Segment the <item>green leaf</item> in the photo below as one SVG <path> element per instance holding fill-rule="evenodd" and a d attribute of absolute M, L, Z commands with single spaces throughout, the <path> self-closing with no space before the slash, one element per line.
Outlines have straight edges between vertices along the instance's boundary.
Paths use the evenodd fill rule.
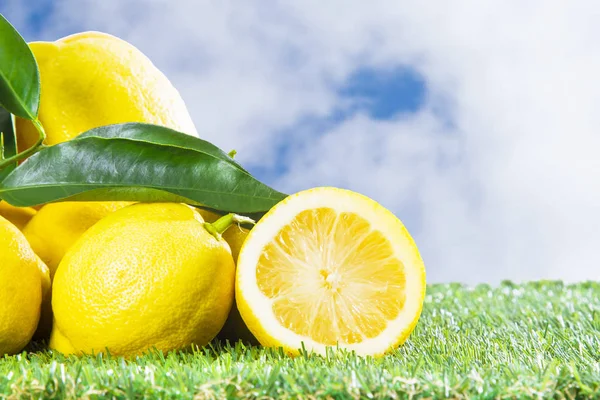
<path fill-rule="evenodd" d="M 55 201 L 75 200 L 90 201 L 164 201 L 183 202 L 229 212 L 244 213 L 263 213 L 287 196 L 262 183 L 253 177 L 225 153 L 210 143 L 166 128 L 154 125 L 128 123 L 97 128 L 81 135 L 74 140 L 45 148 L 32 156 L 11 173 L 0 185 L 0 197 L 16 206 L 30 206 Z"/>
<path fill-rule="evenodd" d="M 39 72 L 34 55 L 25 41 L 13 26 L 0 13 L 0 104 L 12 114 L 26 119 L 33 120 L 37 118 L 40 98 L 40 79 Z"/>
<path fill-rule="evenodd" d="M 194 149 L 214 156 L 215 157 L 232 163 L 244 172 L 249 173 L 228 154 L 209 142 L 190 135 L 157 125 L 142 123 L 124 123 L 104 126 L 92 129 L 79 135 L 78 138 L 88 137 L 117 138 L 124 138 L 151 143 L 169 145 L 184 148 Z"/>
<path fill-rule="evenodd" d="M 17 147 L 14 124 L 14 117 L 2 107 L 0 107 L 0 126 L 1 142 L 2 148 L 0 152 L 0 159 L 6 159 L 17 154 Z M 0 170 L 0 182 L 16 167 L 17 163 L 15 162 Z"/>

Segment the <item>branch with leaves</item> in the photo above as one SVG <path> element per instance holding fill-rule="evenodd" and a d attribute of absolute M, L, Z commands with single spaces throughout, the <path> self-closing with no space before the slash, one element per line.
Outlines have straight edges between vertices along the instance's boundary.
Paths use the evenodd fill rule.
<path fill-rule="evenodd" d="M 248 214 L 265 212 L 287 196 L 258 180 L 233 159 L 235 152 L 227 153 L 208 142 L 162 126 L 140 123 L 127 123 L 99 127 L 83 133 L 70 141 L 51 146 L 44 146 L 45 133 L 42 122 L 37 118 L 40 99 L 40 75 L 34 55 L 25 41 L 13 26 L 0 14 L 0 121 L 0 198 L 15 206 L 31 206 L 58 201 L 157 201 L 180 202 L 226 212 Z M 39 133 L 37 144 L 19 153 L 14 120 L 16 116 L 31 121 Z"/>

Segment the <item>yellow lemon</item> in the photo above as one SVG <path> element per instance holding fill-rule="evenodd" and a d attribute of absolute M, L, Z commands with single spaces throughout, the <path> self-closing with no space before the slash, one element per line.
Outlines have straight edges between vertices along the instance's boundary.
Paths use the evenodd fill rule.
<path fill-rule="evenodd" d="M 252 344 L 258 344 L 258 342 L 246 326 L 234 301 L 229 315 L 222 329 L 217 336 L 219 339 L 228 340 L 232 343 L 236 342 L 240 340 Z M 237 259 L 242 246 L 250 230 L 238 225 L 233 225 L 222 234 L 223 239 L 229 244 L 234 261 L 237 263 Z M 202 209 L 198 209 L 198 211 L 206 222 L 214 222 L 219 218 L 218 214 Z"/>
<path fill-rule="evenodd" d="M 238 259 L 236 281 L 236 300 L 242 317 L 251 331 L 263 345 L 281 347 L 291 354 L 298 354 L 303 342 L 307 350 L 325 355 L 327 346 L 338 346 L 363 355 L 381 355 L 392 350 L 405 341 L 414 328 L 420 315 L 426 290 L 424 265 L 414 241 L 400 220 L 389 211 L 371 199 L 350 191 L 333 188 L 314 188 L 288 197 L 269 211 L 250 232 L 242 248 Z"/>
<path fill-rule="evenodd" d="M 0 356 L 6 354 L 14 354 L 22 350 L 29 342 L 38 324 L 43 294 L 49 287 L 48 269 L 35 254 L 20 231 L 4 218 L 0 216 Z"/>
<path fill-rule="evenodd" d="M 129 202 L 62 202 L 48 204 L 42 207 L 25 227 L 23 232 L 35 252 L 50 269 L 50 276 L 53 277 L 60 262 L 67 251 L 83 233 L 101 219 L 113 212 L 130 204 Z"/>
<path fill-rule="evenodd" d="M 28 207 L 16 207 L 11 205 L 4 201 L 0 201 L 0 215 L 16 226 L 18 229 L 22 230 L 25 226 L 31 219 L 36 213 L 35 209 Z"/>
<path fill-rule="evenodd" d="M 233 300 L 235 267 L 229 246 L 222 238 L 209 232 L 202 217 L 192 208 L 183 204 L 165 203 L 140 203 L 118 210 L 100 221 L 87 231 L 66 254 L 57 270 L 53 284 L 53 297 L 54 323 L 49 347 L 64 353 L 94 353 L 109 350 L 110 354 L 131 357 L 153 348 L 164 351 L 187 349 L 193 344 L 205 346 L 221 329 L 231 308 Z"/>
<path fill-rule="evenodd" d="M 41 92 L 39 118 L 47 134 L 45 143 L 51 145 L 67 141 L 88 130 L 104 125 L 128 122 L 143 122 L 161 125 L 193 135 L 198 135 L 182 98 L 163 73 L 137 48 L 123 40 L 105 33 L 95 32 L 84 32 L 65 37 L 55 42 L 34 42 L 29 44 L 35 56 L 40 70 Z M 17 118 L 16 127 L 18 144 L 21 151 L 32 146 L 37 141 L 38 133 L 29 121 Z"/>

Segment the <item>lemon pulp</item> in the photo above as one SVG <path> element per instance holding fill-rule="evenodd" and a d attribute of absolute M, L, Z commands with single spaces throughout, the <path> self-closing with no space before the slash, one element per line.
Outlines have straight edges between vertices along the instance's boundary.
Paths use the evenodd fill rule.
<path fill-rule="evenodd" d="M 336 212 L 333 208 L 323 207 L 303 211 L 281 229 L 273 240 L 264 247 L 256 268 L 256 278 L 260 291 L 272 301 L 272 310 L 281 325 L 301 336 L 309 337 L 316 342 L 326 345 L 352 344 L 376 337 L 384 331 L 389 321 L 397 318 L 405 302 L 405 277 L 403 264 L 395 255 L 389 240 L 379 231 L 373 229 L 367 220 L 352 212 Z"/>

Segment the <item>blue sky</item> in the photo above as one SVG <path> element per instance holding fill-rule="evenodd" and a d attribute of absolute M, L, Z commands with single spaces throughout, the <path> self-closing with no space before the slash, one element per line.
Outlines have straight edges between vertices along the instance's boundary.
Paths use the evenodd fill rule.
<path fill-rule="evenodd" d="M 339 125 L 357 115 L 364 114 L 375 120 L 393 120 L 405 115 L 417 112 L 423 105 L 426 94 L 426 84 L 417 72 L 407 67 L 400 67 L 389 70 L 364 67 L 356 70 L 335 88 L 336 93 L 340 98 L 340 106 L 331 110 L 327 115 L 317 117 L 313 116 L 305 117 L 290 126 L 284 128 L 279 134 L 286 138 L 277 147 L 277 151 L 274 155 L 275 162 L 267 167 L 259 165 L 254 165 L 250 167 L 253 173 L 259 178 L 268 182 L 274 181 L 289 169 L 286 160 L 293 149 L 291 144 L 305 140 L 308 129 L 311 135 L 318 135 Z M 410 219 L 403 221 L 410 227 Z"/>
<path fill-rule="evenodd" d="M 358 103 L 352 111 L 366 112 L 371 118 L 380 120 L 393 119 L 402 113 L 414 113 L 423 105 L 426 89 L 425 83 L 418 73 L 408 67 L 403 68 L 396 68 L 390 71 L 373 68 L 367 68 L 359 69 L 352 73 L 339 89 L 338 94 Z"/>
<path fill-rule="evenodd" d="M 290 193 L 309 187 L 327 185 L 345 187 L 366 194 L 392 210 L 408 227 L 424 255 L 430 282 L 459 281 L 470 283 L 537 279 L 600 280 L 598 243 L 600 239 L 600 186 L 594 184 L 600 176 L 600 165 L 595 149 L 599 148 L 600 86 L 595 76 L 600 66 L 600 46 L 593 40 L 600 32 L 594 17 L 600 10 L 594 1 L 572 3 L 533 1 L 526 8 L 518 2 L 459 0 L 430 7 L 418 2 L 335 0 L 326 4 L 313 0 L 284 4 L 177 1 L 4 0 L 0 9 L 28 40 L 51 40 L 83 30 L 100 30 L 117 35 L 137 46 L 167 75 L 183 95 L 200 135 L 227 150 L 236 148 L 240 161 L 269 184 Z"/>

